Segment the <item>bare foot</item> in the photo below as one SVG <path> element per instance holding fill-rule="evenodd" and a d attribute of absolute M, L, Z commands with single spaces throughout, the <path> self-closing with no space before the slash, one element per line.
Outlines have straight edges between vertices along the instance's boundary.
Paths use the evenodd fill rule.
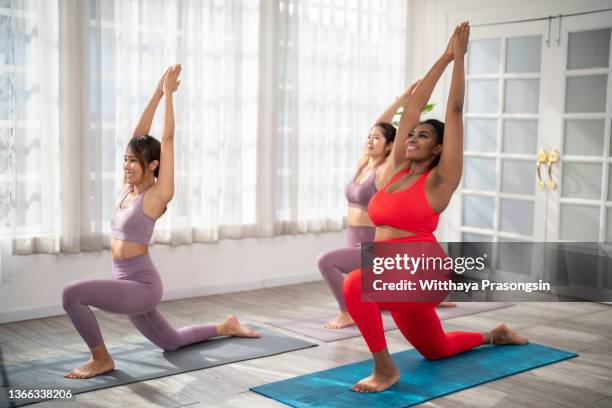
<path fill-rule="evenodd" d="M 66 378 L 77 379 L 85 379 L 94 377 L 108 372 L 114 370 L 114 362 L 111 357 L 100 360 L 95 360 L 92 358 L 86 363 L 82 366 L 73 370 L 63 376 Z"/>
<path fill-rule="evenodd" d="M 226 318 L 226 319 L 218 328 L 219 335 L 222 335 L 238 337 L 249 337 L 251 338 L 260 337 L 260 334 L 257 332 L 249 329 L 240 323 L 238 319 L 235 316 L 231 315 Z"/>
<path fill-rule="evenodd" d="M 515 344 L 520 345 L 528 343 L 528 340 L 506 326 L 503 322 L 490 332 L 493 339 L 493 343 L 501 345 L 506 344 Z"/>
<path fill-rule="evenodd" d="M 350 314 L 346 311 L 341 311 L 336 317 L 336 318 L 327 322 L 323 327 L 330 329 L 341 329 L 355 324 Z"/>
<path fill-rule="evenodd" d="M 367 393 L 384 391 L 397 383 L 400 377 L 400 373 L 394 363 L 393 365 L 382 368 L 376 367 L 371 375 L 357 382 L 352 388 L 353 391 Z"/>
<path fill-rule="evenodd" d="M 456 303 L 452 302 L 441 302 L 435 307 L 449 308 L 456 307 L 457 305 Z"/>

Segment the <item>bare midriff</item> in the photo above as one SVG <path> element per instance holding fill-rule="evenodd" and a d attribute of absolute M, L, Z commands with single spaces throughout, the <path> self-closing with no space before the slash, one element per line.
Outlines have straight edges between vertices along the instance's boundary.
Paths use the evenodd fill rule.
<path fill-rule="evenodd" d="M 415 233 L 400 229 L 395 228 L 388 226 L 383 225 L 381 226 L 377 226 L 375 236 L 375 241 L 385 241 L 395 239 L 410 237 L 416 235 Z"/>
<path fill-rule="evenodd" d="M 111 254 L 113 259 L 127 259 L 147 254 L 148 252 L 148 246 L 143 244 L 130 241 L 126 241 L 117 239 L 111 239 Z"/>
<path fill-rule="evenodd" d="M 374 225 L 370 219 L 369 215 L 368 215 L 367 211 L 361 209 L 356 207 L 349 206 L 348 211 L 347 222 L 349 226 L 366 227 L 373 227 Z"/>

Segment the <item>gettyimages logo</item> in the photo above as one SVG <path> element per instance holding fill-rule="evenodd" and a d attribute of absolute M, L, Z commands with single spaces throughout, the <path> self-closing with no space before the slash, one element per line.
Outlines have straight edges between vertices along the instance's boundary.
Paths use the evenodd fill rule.
<path fill-rule="evenodd" d="M 426 270 L 434 268 L 437 269 L 443 269 L 461 274 L 469 270 L 476 270 L 481 271 L 485 269 L 485 262 L 487 258 L 487 254 L 476 258 L 470 257 L 462 257 L 452 258 L 448 256 L 444 257 L 427 257 L 423 252 L 417 257 L 412 257 L 405 253 L 403 254 L 397 254 L 393 257 L 374 257 L 372 264 L 374 274 L 381 274 L 386 270 L 396 269 L 405 271 L 408 273 L 413 274 L 422 268 Z"/>

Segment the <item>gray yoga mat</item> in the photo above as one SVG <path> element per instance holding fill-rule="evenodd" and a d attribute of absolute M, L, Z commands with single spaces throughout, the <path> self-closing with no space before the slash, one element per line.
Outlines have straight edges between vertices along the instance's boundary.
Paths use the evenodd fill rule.
<path fill-rule="evenodd" d="M 310 315 L 296 319 L 290 319 L 265 322 L 268 324 L 312 338 L 323 341 L 328 342 L 359 336 L 361 335 L 356 326 L 351 326 L 341 329 L 327 329 L 322 326 L 337 314 L 337 310 L 330 309 L 328 312 L 319 313 Z M 449 319 L 468 315 L 510 307 L 514 303 L 502 302 L 461 302 L 455 307 L 438 307 L 436 310 L 441 320 Z M 388 313 L 383 313 L 383 324 L 385 332 L 397 328 L 391 317 Z"/>
<path fill-rule="evenodd" d="M 85 380 L 66 379 L 62 375 L 84 363 L 89 357 L 88 352 L 4 365 L 12 389 L 68 389 L 75 394 L 162 377 L 237 362 L 263 357 L 316 346 L 316 344 L 277 333 L 263 327 L 249 326 L 260 332 L 261 337 L 257 339 L 229 337 L 214 339 L 182 348 L 171 352 L 164 352 L 149 342 L 123 345 L 110 350 L 115 362 L 115 370 L 104 375 Z M 14 402 L 16 407 L 44 400 L 21 399 Z M 0 395 L 0 407 L 4 403 Z"/>

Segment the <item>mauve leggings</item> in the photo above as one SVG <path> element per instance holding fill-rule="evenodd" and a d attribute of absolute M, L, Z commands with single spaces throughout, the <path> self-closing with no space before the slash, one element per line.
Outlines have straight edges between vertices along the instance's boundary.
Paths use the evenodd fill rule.
<path fill-rule="evenodd" d="M 125 314 L 139 331 L 154 344 L 166 351 L 174 350 L 187 345 L 203 341 L 218 335 L 215 325 L 194 325 L 176 330 L 166 320 L 156 308 L 162 297 L 162 281 L 148 254 L 124 260 L 112 260 L 113 280 L 81 280 L 70 283 L 63 289 L 63 306 L 81 336 L 90 348 L 101 345 L 103 341 L 96 319 L 89 306 L 117 314 Z"/>
<path fill-rule="evenodd" d="M 346 306 L 342 291 L 345 275 L 361 266 L 361 242 L 374 242 L 376 228 L 364 226 L 348 226 L 347 235 L 347 247 L 325 252 L 318 256 L 318 266 L 321 273 L 331 290 L 338 303 L 339 307 L 341 311 L 346 311 Z"/>

